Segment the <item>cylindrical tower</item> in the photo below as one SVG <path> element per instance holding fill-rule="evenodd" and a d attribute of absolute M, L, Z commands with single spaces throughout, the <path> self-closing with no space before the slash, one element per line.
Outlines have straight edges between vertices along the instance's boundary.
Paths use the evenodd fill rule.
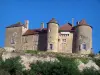
<path fill-rule="evenodd" d="M 57 21 L 53 18 L 47 23 L 47 51 L 56 52 L 57 52 L 58 48 L 58 27 L 59 29 Z"/>
<path fill-rule="evenodd" d="M 73 37 L 77 38 L 75 40 L 75 49 L 76 53 L 85 54 L 90 54 L 92 51 L 92 27 L 91 26 L 87 24 L 85 20 L 81 20 L 78 24 L 75 29 L 75 36 Z"/>

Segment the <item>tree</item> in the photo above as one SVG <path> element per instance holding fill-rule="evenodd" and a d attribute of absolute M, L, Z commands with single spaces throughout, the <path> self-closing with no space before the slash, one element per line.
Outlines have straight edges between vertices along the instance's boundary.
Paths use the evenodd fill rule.
<path fill-rule="evenodd" d="M 0 62 L 0 71 L 3 71 L 1 70 L 6 71 L 11 75 L 17 75 L 15 74 L 20 75 L 22 75 L 22 72 L 24 67 L 20 62 L 20 57 L 18 57 L 14 58 L 6 59 L 5 61 L 1 59 Z M 21 73 L 19 74 L 16 73 Z"/>

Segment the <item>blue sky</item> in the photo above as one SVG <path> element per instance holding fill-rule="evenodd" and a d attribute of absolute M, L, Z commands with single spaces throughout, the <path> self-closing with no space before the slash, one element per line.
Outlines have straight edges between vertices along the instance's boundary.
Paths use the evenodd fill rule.
<path fill-rule="evenodd" d="M 3 47 L 4 47 L 5 33 L 5 27 L 18 22 L 21 21 L 23 24 L 25 20 L 29 20 L 30 22 L 30 29 L 37 28 L 41 27 L 40 26 L 40 23 L 43 22 L 45 23 L 45 27 L 46 27 L 46 23 L 52 18 L 56 18 L 60 25 L 62 25 L 68 22 L 71 22 L 73 17 L 75 22 L 74 24 L 76 24 L 76 21 L 80 21 L 82 19 L 86 19 L 87 23 L 91 25 L 93 28 L 93 48 L 95 53 L 97 53 L 100 49 L 100 41 L 99 43 L 100 37 L 100 32 L 99 34 L 100 26 L 100 0 L 0 0 L 0 31 L 1 36 L 0 39 L 0 46 Z"/>

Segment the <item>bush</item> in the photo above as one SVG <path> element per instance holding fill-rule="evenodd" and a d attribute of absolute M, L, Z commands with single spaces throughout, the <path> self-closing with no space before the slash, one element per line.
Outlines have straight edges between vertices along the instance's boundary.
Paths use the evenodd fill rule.
<path fill-rule="evenodd" d="M 82 75 L 100 75 L 100 72 L 96 70 L 93 68 L 86 68 L 86 70 L 85 68 L 81 74 Z"/>
<path fill-rule="evenodd" d="M 12 75 L 18 75 L 22 75 L 22 73 L 24 66 L 22 66 L 22 64 L 20 62 L 20 57 L 18 57 L 14 58 L 6 59 L 4 62 L 1 58 L 0 65 L 0 69 L 1 73 L 3 71 L 5 71 Z M 17 73 L 18 73 L 19 74 L 17 74 Z"/>
<path fill-rule="evenodd" d="M 95 55 L 96 54 L 91 54 L 93 53 L 89 54 L 88 56 L 93 58 Z"/>
<path fill-rule="evenodd" d="M 31 64 L 31 69 L 29 73 L 29 75 L 74 75 L 72 74 L 77 75 L 79 75 L 79 71 L 76 64 L 75 63 L 73 59 L 62 57 L 58 57 L 58 60 L 61 62 L 54 61 L 56 62 L 38 62 L 35 64 Z"/>
<path fill-rule="evenodd" d="M 25 53 L 36 54 L 40 53 L 38 52 L 40 51 L 32 50 L 26 50 Z"/>
<path fill-rule="evenodd" d="M 94 58 L 93 60 L 96 64 L 97 65 L 100 67 L 100 59 L 98 59 Z"/>

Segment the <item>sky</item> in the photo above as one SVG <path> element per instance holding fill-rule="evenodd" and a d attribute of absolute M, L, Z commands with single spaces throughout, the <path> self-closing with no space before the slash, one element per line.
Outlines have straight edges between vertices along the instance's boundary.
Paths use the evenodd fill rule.
<path fill-rule="evenodd" d="M 24 23 L 25 20 L 29 20 L 29 27 L 30 29 L 39 28 L 42 21 L 43 23 L 44 21 L 45 26 L 45 28 L 47 24 L 46 24 L 51 18 L 55 18 L 58 22 L 60 26 L 68 22 L 72 23 L 72 18 L 74 18 L 74 25 L 76 25 L 76 21 L 81 21 L 79 20 L 85 19 L 89 25 L 91 25 L 93 28 L 93 49 L 96 54 L 99 50 L 100 52 L 100 32 L 99 34 L 100 30 L 100 0 L 0 0 L 0 35 L 1 33 L 0 42 L 0 47 L 4 47 L 5 37 L 5 27 L 10 26 L 8 25 L 14 24 L 18 22 L 20 22 Z"/>

